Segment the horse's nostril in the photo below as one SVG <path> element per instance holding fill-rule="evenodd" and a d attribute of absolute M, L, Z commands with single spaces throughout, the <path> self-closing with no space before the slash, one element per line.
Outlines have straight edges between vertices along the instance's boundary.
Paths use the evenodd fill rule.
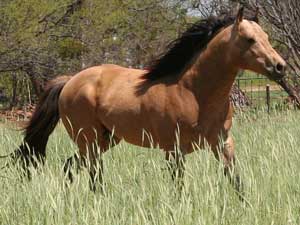
<path fill-rule="evenodd" d="M 277 73 L 278 72 L 283 72 L 284 68 L 285 67 L 281 64 L 279 62 L 276 66 Z"/>

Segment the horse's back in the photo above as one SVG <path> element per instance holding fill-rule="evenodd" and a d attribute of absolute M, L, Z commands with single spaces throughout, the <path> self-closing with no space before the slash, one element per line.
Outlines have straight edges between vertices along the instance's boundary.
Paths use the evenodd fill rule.
<path fill-rule="evenodd" d="M 75 96 L 82 95 L 91 96 L 99 94 L 97 92 L 112 88 L 110 87 L 117 83 L 125 81 L 130 81 L 137 78 L 145 72 L 143 70 L 133 69 L 122 67 L 117 65 L 109 64 L 103 64 L 103 65 L 91 67 L 84 70 L 80 72 L 73 76 L 71 80 L 66 84 L 62 91 L 60 99 L 63 102 L 73 101 Z"/>

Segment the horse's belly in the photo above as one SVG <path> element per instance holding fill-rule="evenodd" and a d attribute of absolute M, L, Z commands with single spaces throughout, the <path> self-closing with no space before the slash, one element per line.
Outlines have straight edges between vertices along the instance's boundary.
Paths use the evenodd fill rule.
<path fill-rule="evenodd" d="M 172 146 L 175 139 L 175 135 L 171 135 L 175 132 L 171 132 L 171 130 L 166 127 L 161 127 L 159 132 L 153 130 L 153 124 L 146 117 L 142 118 L 140 116 L 130 117 L 132 116 L 121 114 L 123 115 L 111 115 L 107 116 L 103 122 L 104 126 L 111 130 L 114 135 L 120 139 L 122 139 L 129 143 L 140 146 L 145 147 L 155 147 L 158 145 L 162 147 L 170 146 L 172 142 Z"/>
<path fill-rule="evenodd" d="M 147 112 L 142 113 L 138 110 L 134 112 L 134 108 L 125 110 L 116 108 L 114 110 L 104 113 L 101 120 L 105 127 L 112 131 L 113 134 L 120 139 L 123 139 L 127 142 L 136 145 L 146 147 L 154 147 L 158 146 L 166 151 L 173 150 L 176 145 L 180 147 L 183 152 L 190 153 L 199 148 L 204 148 L 206 143 L 214 147 L 218 142 L 219 135 L 221 131 L 223 124 L 219 123 L 213 123 L 205 122 L 204 124 L 194 125 L 190 123 L 183 123 L 177 122 L 169 116 L 161 117 L 152 112 L 151 114 L 145 113 Z"/>

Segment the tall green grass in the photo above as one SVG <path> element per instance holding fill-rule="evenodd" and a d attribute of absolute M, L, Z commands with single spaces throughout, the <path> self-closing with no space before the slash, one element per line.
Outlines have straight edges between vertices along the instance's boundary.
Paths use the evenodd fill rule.
<path fill-rule="evenodd" d="M 164 156 L 159 149 L 146 149 L 122 143 L 104 155 L 105 185 L 103 194 L 90 192 L 88 184 L 88 175 L 86 171 L 81 172 L 70 187 L 66 188 L 62 167 L 63 161 L 77 150 L 65 132 L 62 126 L 59 126 L 51 137 L 48 146 L 46 164 L 40 172 L 34 174 L 31 181 L 20 180 L 15 169 L 1 171 L 0 186 L 0 224 L 95 224 L 108 225 L 125 224 L 190 225 L 194 224 L 205 225 L 235 224 L 240 225 L 300 224 L 300 113 L 292 111 L 273 112 L 270 116 L 263 112 L 237 114 L 235 118 L 232 133 L 234 137 L 237 157 L 237 165 L 245 184 L 245 195 L 249 205 L 240 202 L 228 181 L 223 175 L 222 165 L 215 160 L 212 154 L 205 150 L 188 155 L 184 190 L 180 198 L 177 194 L 164 161 Z M 21 141 L 21 133 L 14 130 L 13 126 L 4 123 L 0 127 L 0 153 L 4 154 L 13 151 Z"/>

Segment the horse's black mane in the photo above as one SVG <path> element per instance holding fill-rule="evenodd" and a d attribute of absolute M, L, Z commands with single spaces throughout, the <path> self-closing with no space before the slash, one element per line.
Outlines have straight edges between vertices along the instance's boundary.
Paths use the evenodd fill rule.
<path fill-rule="evenodd" d="M 183 33 L 180 37 L 173 41 L 168 45 L 168 50 L 158 59 L 152 62 L 149 67 L 149 71 L 144 75 L 144 79 L 153 81 L 165 76 L 176 75 L 181 74 L 189 63 L 194 57 L 198 53 L 206 46 L 221 29 L 233 24 L 236 18 L 235 16 L 222 16 L 218 17 L 210 17 L 206 19 L 201 19 L 195 23 Z M 252 17 L 247 17 L 248 20 L 256 21 L 256 18 Z"/>

